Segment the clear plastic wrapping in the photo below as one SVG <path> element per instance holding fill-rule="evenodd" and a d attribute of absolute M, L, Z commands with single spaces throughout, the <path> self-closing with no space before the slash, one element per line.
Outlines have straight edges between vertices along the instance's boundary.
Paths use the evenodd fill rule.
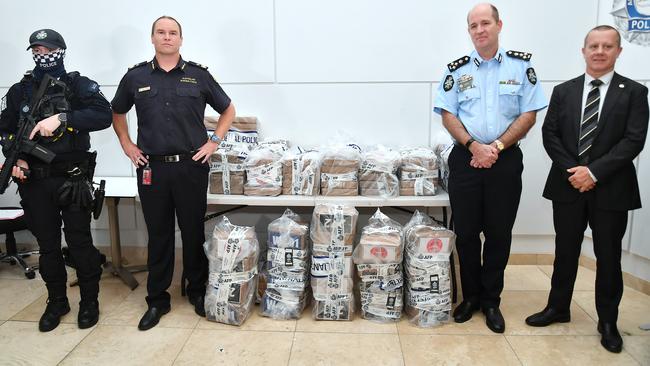
<path fill-rule="evenodd" d="M 309 229 L 307 223 L 303 222 L 299 216 L 287 209 L 281 217 L 271 222 L 268 227 L 268 235 L 266 265 L 266 289 L 261 300 L 261 314 L 275 319 L 299 319 L 307 303 L 308 297 L 310 266 L 309 237 Z"/>
<path fill-rule="evenodd" d="M 365 319 L 381 322 L 395 322 L 400 320 L 403 307 L 403 280 L 402 263 L 404 243 L 403 230 L 401 225 L 384 214 L 378 209 L 374 215 L 369 219 L 368 225 L 363 228 L 359 243 L 354 250 L 353 259 L 360 279 L 359 286 L 361 305 L 361 315 Z"/>
<path fill-rule="evenodd" d="M 436 147 L 436 153 L 438 157 L 440 168 L 440 182 L 443 189 L 448 192 L 449 165 L 448 164 L 449 156 L 454 146 L 454 142 L 450 142 L 450 143 L 438 145 Z"/>
<path fill-rule="evenodd" d="M 224 141 L 230 143 L 252 145 L 250 146 L 257 145 L 258 141 L 258 133 L 257 129 L 258 125 L 258 121 L 257 117 L 251 116 L 236 116 L 234 119 L 228 131 L 225 136 Z M 204 125 L 210 130 L 215 130 L 217 126 L 218 116 L 204 116 Z"/>
<path fill-rule="evenodd" d="M 361 158 L 360 151 L 356 145 L 333 145 L 325 150 L 321 167 L 321 195 L 326 196 L 358 196 L 358 173 Z"/>
<path fill-rule="evenodd" d="M 382 146 L 377 147 L 362 154 L 362 160 L 359 172 L 359 185 L 361 195 L 366 196 L 396 197 L 399 196 L 399 181 L 397 176 L 397 172 L 400 165 L 401 159 L 400 153 Z"/>
<path fill-rule="evenodd" d="M 204 245 L 204 249 L 209 262 L 209 276 L 205 299 L 206 316 L 208 320 L 234 325 L 241 325 L 249 315 L 253 306 L 258 278 L 257 274 L 258 270 L 257 265 L 258 260 L 259 246 L 254 227 L 239 226 L 231 224 L 227 217 L 221 215 L 216 224 L 212 236 Z"/>
<path fill-rule="evenodd" d="M 282 159 L 283 173 L 282 194 L 289 195 L 307 195 L 309 196 L 318 195 L 320 191 L 320 168 L 323 158 L 322 154 L 317 151 L 308 151 L 306 152 L 298 151 L 286 153 Z"/>
<path fill-rule="evenodd" d="M 399 182 L 400 188 L 400 195 L 405 196 L 432 196 L 437 194 L 439 183 L 438 161 L 435 153 L 430 148 L 416 148 L 401 150 L 401 162 Z"/>
<path fill-rule="evenodd" d="M 313 318 L 317 320 L 351 320 L 354 312 L 353 279 L 354 268 L 352 261 L 352 253 L 358 213 L 354 207 L 342 205 L 320 204 L 314 208 L 310 232 L 312 241 L 311 284 L 314 301 L 313 312 Z"/>
<path fill-rule="evenodd" d="M 228 143 L 222 142 L 217 150 L 210 157 L 210 178 L 209 191 L 213 194 L 243 194 L 244 190 L 245 165 L 244 162 L 249 153 L 250 145 L 238 143 Z"/>
<path fill-rule="evenodd" d="M 281 154 L 275 150 L 265 146 L 259 146 L 250 151 L 245 161 L 246 177 L 246 181 L 244 187 L 244 194 L 252 196 L 276 196 L 280 194 L 282 190 L 282 173 Z"/>
<path fill-rule="evenodd" d="M 451 315 L 451 278 L 449 258 L 455 243 L 455 233 L 437 224 L 428 216 L 420 212 L 416 211 L 404 230 L 406 251 L 404 265 L 406 277 L 406 302 L 405 310 L 410 322 L 420 327 L 431 327 L 440 325 L 450 321 Z"/>

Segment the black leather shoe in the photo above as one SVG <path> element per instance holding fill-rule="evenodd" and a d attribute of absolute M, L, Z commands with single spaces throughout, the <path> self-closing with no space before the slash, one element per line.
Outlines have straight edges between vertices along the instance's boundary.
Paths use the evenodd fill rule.
<path fill-rule="evenodd" d="M 527 317 L 525 321 L 527 325 L 537 327 L 544 327 L 549 325 L 553 323 L 565 323 L 570 322 L 570 311 L 561 311 L 557 309 L 547 306 L 545 309 L 528 317 Z"/>
<path fill-rule="evenodd" d="M 189 299 L 190 304 L 194 305 L 195 313 L 200 316 L 202 317 L 206 317 L 205 308 L 204 301 L 205 303 L 205 297 L 202 295 L 199 296 L 191 297 Z"/>
<path fill-rule="evenodd" d="M 505 330 L 505 321 L 498 307 L 491 307 L 482 310 L 485 315 L 486 319 L 486 324 L 490 330 L 496 333 L 503 333 Z"/>
<path fill-rule="evenodd" d="M 602 335 L 601 340 L 601 344 L 604 348 L 610 352 L 615 353 L 620 353 L 622 350 L 623 341 L 615 323 L 598 322 L 598 332 Z"/>
<path fill-rule="evenodd" d="M 98 323 L 99 315 L 99 305 L 97 299 L 92 301 L 81 301 L 79 306 L 78 321 L 78 327 L 81 329 L 86 329 L 91 327 Z"/>
<path fill-rule="evenodd" d="M 479 303 L 469 300 L 465 300 L 456 307 L 453 313 L 454 321 L 457 323 L 463 323 L 471 319 L 473 315 L 473 313 L 479 310 Z"/>
<path fill-rule="evenodd" d="M 47 305 L 45 310 L 39 321 L 39 330 L 42 332 L 48 332 L 56 328 L 60 323 L 60 318 L 68 313 L 70 309 L 69 303 L 67 297 L 61 298 L 47 299 Z"/>
<path fill-rule="evenodd" d="M 170 311 L 170 307 L 168 306 L 166 307 L 149 307 L 149 308 L 142 317 L 138 325 L 138 329 L 143 331 L 148 330 L 152 328 L 158 324 L 161 317 Z"/>

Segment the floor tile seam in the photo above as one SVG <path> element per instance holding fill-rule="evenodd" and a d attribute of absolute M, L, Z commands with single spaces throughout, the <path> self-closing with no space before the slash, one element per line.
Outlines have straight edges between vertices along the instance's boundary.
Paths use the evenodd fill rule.
<path fill-rule="evenodd" d="M 94 326 L 93 327 L 92 331 L 88 332 L 88 334 L 81 339 L 68 353 L 57 363 L 57 366 L 62 364 L 76 349 L 79 345 L 93 333 L 101 326 L 98 324 Z"/>
<path fill-rule="evenodd" d="M 336 334 L 340 335 L 344 334 L 365 335 L 392 335 L 399 334 L 396 332 L 370 332 L 348 331 L 350 332 L 344 331 L 331 331 L 309 330 L 296 330 L 295 333 L 324 334 Z"/>
<path fill-rule="evenodd" d="M 243 332 L 255 332 L 260 333 L 283 334 L 294 333 L 296 332 L 290 331 L 282 331 L 276 330 L 278 331 L 270 330 L 258 330 L 248 329 L 244 330 L 240 329 L 213 329 L 197 328 L 194 330 L 201 331 L 208 331 L 229 332 L 236 332 L 234 333 Z"/>
<path fill-rule="evenodd" d="M 507 335 L 504 334 L 503 337 L 506 342 L 517 359 L 522 366 L 524 365 L 524 364 L 520 356 L 517 352 L 513 345 L 510 342 L 507 336 Z"/>
<path fill-rule="evenodd" d="M 403 365 L 407 365 L 406 364 L 404 353 L 404 349 L 400 333 L 398 330 L 397 334 L 400 347 L 401 356 Z M 394 326 L 397 328 L 397 325 Z"/>
<path fill-rule="evenodd" d="M 171 365 L 174 365 L 187 344 L 194 333 L 194 331 L 197 329 L 192 329 L 188 334 L 183 344 L 178 350 L 171 363 Z"/>

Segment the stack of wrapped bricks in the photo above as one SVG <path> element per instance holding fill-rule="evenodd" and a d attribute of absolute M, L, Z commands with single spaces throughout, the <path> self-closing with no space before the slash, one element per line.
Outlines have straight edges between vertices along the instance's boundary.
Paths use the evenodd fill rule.
<path fill-rule="evenodd" d="M 438 162 L 436 155 L 431 149 L 425 148 L 406 149 L 401 152 L 400 182 L 400 196 L 431 196 L 436 195 L 439 183 Z"/>
<path fill-rule="evenodd" d="M 437 224 L 428 216 L 417 210 L 405 228 L 406 251 L 404 264 L 406 275 L 406 312 L 410 322 L 420 327 L 430 327 L 440 325 L 449 321 L 451 312 L 451 297 L 450 266 L 449 259 L 455 240 L 455 233 Z"/>
<path fill-rule="evenodd" d="M 362 160 L 359 173 L 359 183 L 361 195 L 367 196 L 395 197 L 399 196 L 399 183 L 397 173 L 400 163 L 400 154 L 396 151 L 381 147 L 362 153 Z"/>
<path fill-rule="evenodd" d="M 271 222 L 268 227 L 267 257 L 265 273 L 266 281 L 266 288 L 261 300 L 261 311 L 262 315 L 276 319 L 298 319 L 307 304 L 310 265 L 308 225 L 296 214 L 287 209 L 281 217 Z"/>
<path fill-rule="evenodd" d="M 282 164 L 280 160 L 282 155 L 278 150 L 265 146 L 257 146 L 251 150 L 245 161 L 246 177 L 246 181 L 244 185 L 244 194 L 252 196 L 278 196 L 282 191 Z"/>
<path fill-rule="evenodd" d="M 215 152 L 210 158 L 210 181 L 209 190 L 211 194 L 244 194 L 244 189 L 245 168 L 244 162 L 251 148 L 257 144 L 258 137 L 257 130 L 257 117 L 236 117 L 233 122 L 223 141 Z M 207 128 L 212 130 L 216 129 L 217 125 L 218 117 L 206 116 L 204 119 L 204 123 Z"/>
<path fill-rule="evenodd" d="M 342 205 L 320 204 L 314 208 L 310 231 L 312 244 L 311 285 L 314 299 L 313 318 L 317 320 L 351 320 L 354 309 L 352 254 L 358 216 L 358 212 L 354 207 Z"/>
<path fill-rule="evenodd" d="M 361 158 L 359 150 L 353 146 L 345 145 L 337 145 L 329 148 L 324 152 L 323 161 L 321 165 L 321 195 L 326 196 L 358 196 L 358 172 Z"/>
<path fill-rule="evenodd" d="M 322 161 L 322 154 L 316 151 L 309 151 L 307 152 L 288 152 L 282 159 L 283 172 L 282 187 L 282 194 L 289 195 L 305 195 L 309 196 L 318 195 L 320 190 L 320 168 Z"/>
<path fill-rule="evenodd" d="M 208 320 L 234 325 L 241 325 L 249 315 L 253 305 L 257 282 L 257 264 L 259 247 L 254 227 L 235 226 L 223 215 L 216 224 L 211 239 L 204 244 L 205 252 L 209 262 L 209 284 L 206 291 L 205 302 L 206 316 Z"/>
<path fill-rule="evenodd" d="M 404 240 L 402 226 L 398 223 L 377 210 L 362 231 L 359 243 L 354 251 L 353 257 L 360 280 L 359 285 L 361 305 L 361 315 L 365 319 L 381 322 L 398 322 L 401 316 L 403 305 L 403 296 L 402 291 L 403 279 L 402 264 Z"/>

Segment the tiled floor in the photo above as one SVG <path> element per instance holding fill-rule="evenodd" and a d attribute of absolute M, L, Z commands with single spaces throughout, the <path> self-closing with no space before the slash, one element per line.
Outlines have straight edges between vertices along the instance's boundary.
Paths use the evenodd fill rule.
<path fill-rule="evenodd" d="M 308 310 L 299 321 L 276 321 L 253 314 L 241 328 L 200 320 L 185 299 L 180 296 L 179 285 L 172 288 L 172 311 L 163 318 L 158 326 L 147 332 L 138 332 L 136 325 L 145 308 L 145 285 L 131 291 L 117 279 L 105 274 L 101 284 L 101 316 L 99 325 L 87 330 L 77 329 L 76 322 L 78 288 L 69 289 L 72 310 L 54 332 L 38 333 L 37 322 L 45 306 L 46 290 L 41 279 L 25 280 L 18 268 L 0 265 L 0 364 L 53 365 L 265 365 L 519 365 L 650 365 L 650 332 L 639 329 L 639 324 L 650 322 L 650 297 L 627 287 L 620 307 L 619 328 L 624 337 L 624 351 L 620 354 L 609 353 L 600 346 L 594 303 L 594 272 L 580 267 L 572 309 L 572 322 L 543 328 L 533 328 L 525 325 L 524 318 L 544 307 L 550 284 L 551 266 L 512 265 L 507 268 L 502 306 L 507 325 L 506 334 L 498 335 L 487 330 L 481 313 L 465 324 L 452 323 L 437 328 L 423 329 L 414 327 L 404 320 L 397 324 L 379 324 L 359 319 L 349 322 L 315 322 Z M 136 276 L 143 284 L 147 274 L 142 273 Z"/>

